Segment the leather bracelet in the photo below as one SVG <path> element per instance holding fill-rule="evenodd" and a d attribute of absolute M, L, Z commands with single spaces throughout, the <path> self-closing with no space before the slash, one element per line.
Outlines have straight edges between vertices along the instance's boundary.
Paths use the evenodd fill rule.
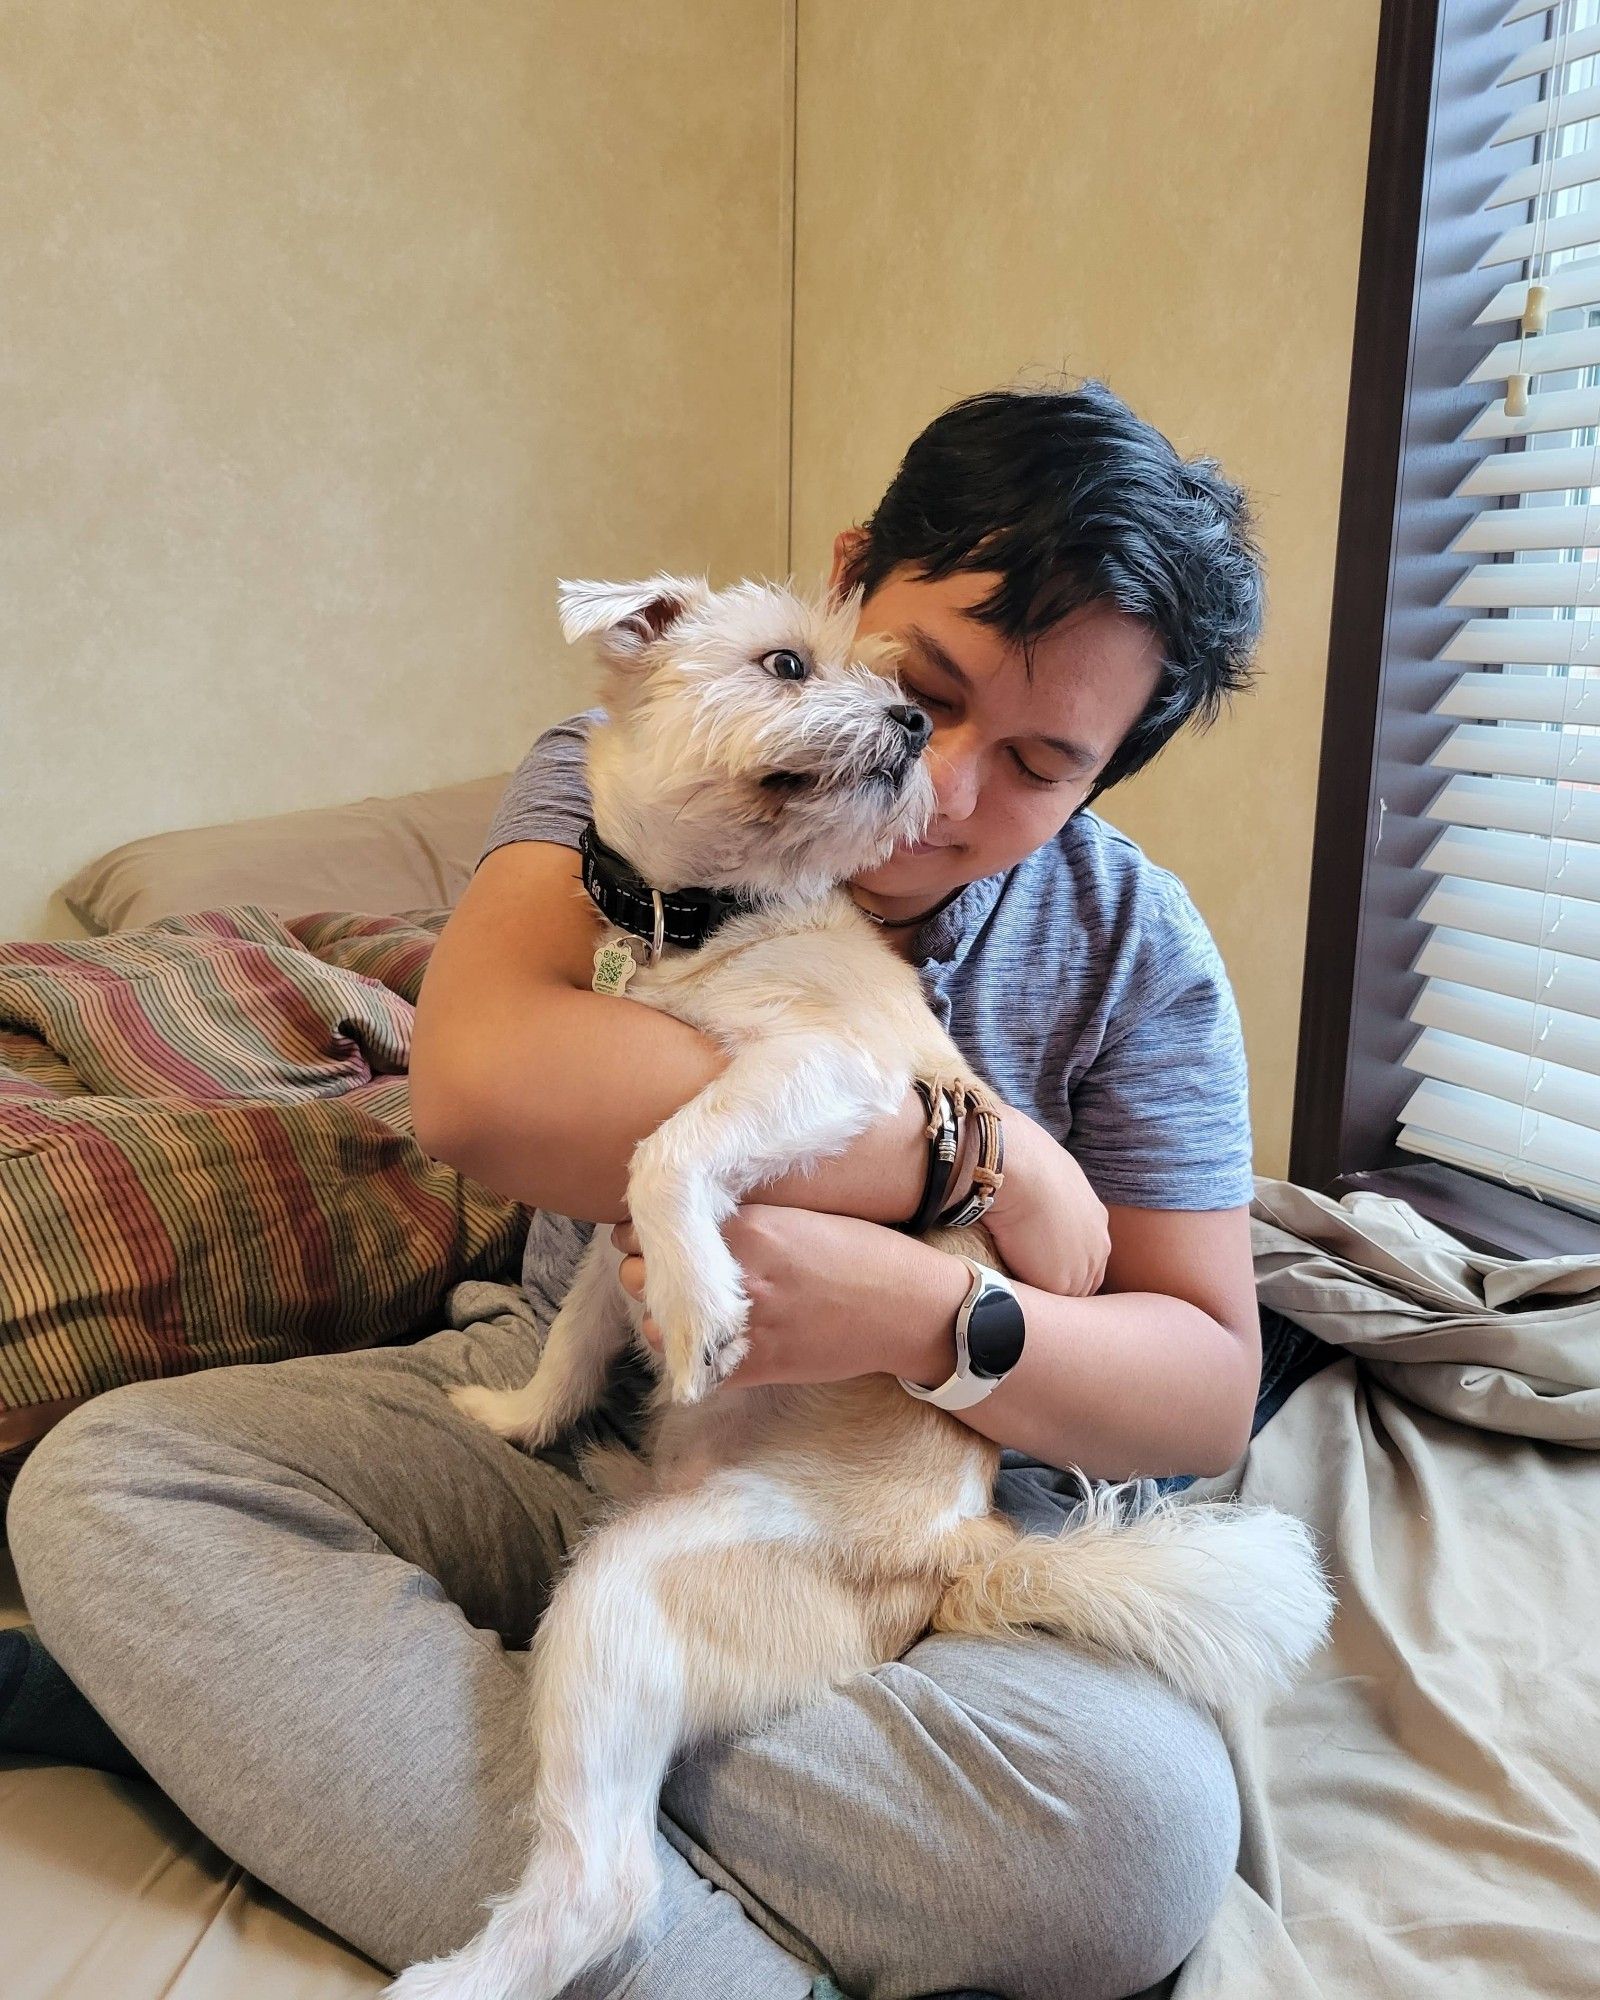
<path fill-rule="evenodd" d="M 942 1083 L 933 1085 L 918 1076 L 913 1081 L 928 1113 L 926 1132 L 928 1147 L 924 1188 L 916 1211 L 908 1221 L 897 1226 L 907 1233 L 922 1234 L 933 1225 L 959 1151 L 959 1130 L 952 1093 Z"/>
<path fill-rule="evenodd" d="M 991 1208 L 1004 1179 L 1004 1132 L 1001 1118 L 970 1089 L 962 1089 L 961 1110 L 970 1110 L 977 1118 L 979 1131 L 979 1150 L 967 1191 L 936 1217 L 934 1226 L 941 1228 L 964 1228 L 978 1222 Z"/>

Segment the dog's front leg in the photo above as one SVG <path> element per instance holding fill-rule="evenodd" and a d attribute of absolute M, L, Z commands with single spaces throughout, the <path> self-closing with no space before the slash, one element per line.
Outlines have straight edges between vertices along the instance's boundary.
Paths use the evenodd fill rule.
<path fill-rule="evenodd" d="M 584 1253 L 562 1306 L 553 1321 L 532 1378 L 520 1389 L 502 1390 L 480 1385 L 459 1386 L 448 1393 L 457 1407 L 498 1434 L 533 1450 L 541 1449 L 598 1403 L 612 1359 L 624 1344 L 630 1329 L 629 1302 L 616 1276 L 620 1259 L 605 1231 L 598 1229 Z"/>
<path fill-rule="evenodd" d="M 891 1113 L 903 1097 L 905 1082 L 857 1046 L 813 1034 L 769 1036 L 743 1045 L 719 1077 L 636 1147 L 629 1170 L 628 1205 L 646 1264 L 646 1306 L 661 1328 L 665 1377 L 673 1402 L 694 1403 L 734 1368 L 747 1350 L 744 1332 L 749 1306 L 737 1263 L 721 1236 L 721 1226 L 752 1187 L 839 1151 L 880 1115 Z"/>

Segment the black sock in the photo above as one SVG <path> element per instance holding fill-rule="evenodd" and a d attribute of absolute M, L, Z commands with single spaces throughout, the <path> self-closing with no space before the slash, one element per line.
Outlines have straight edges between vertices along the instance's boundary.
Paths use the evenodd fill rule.
<path fill-rule="evenodd" d="M 0 1630 L 0 1755 L 19 1755 L 95 1767 L 121 1775 L 142 1777 L 147 1775 L 45 1647 L 31 1625 Z"/>

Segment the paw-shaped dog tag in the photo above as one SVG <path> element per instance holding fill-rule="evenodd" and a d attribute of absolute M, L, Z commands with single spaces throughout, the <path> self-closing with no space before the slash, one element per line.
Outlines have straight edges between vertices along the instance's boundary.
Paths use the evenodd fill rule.
<path fill-rule="evenodd" d="M 627 982 L 638 969 L 637 962 L 628 946 L 618 941 L 600 946 L 594 953 L 594 975 L 591 988 L 597 993 L 624 996 Z"/>

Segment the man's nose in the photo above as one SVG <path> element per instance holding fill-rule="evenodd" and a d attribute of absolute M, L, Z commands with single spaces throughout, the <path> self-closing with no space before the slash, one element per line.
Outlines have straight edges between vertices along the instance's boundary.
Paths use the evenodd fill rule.
<path fill-rule="evenodd" d="M 977 747 L 963 732 L 951 729 L 936 732 L 928 756 L 927 768 L 933 783 L 940 821 L 963 822 L 974 811 L 979 795 L 979 769 Z"/>

